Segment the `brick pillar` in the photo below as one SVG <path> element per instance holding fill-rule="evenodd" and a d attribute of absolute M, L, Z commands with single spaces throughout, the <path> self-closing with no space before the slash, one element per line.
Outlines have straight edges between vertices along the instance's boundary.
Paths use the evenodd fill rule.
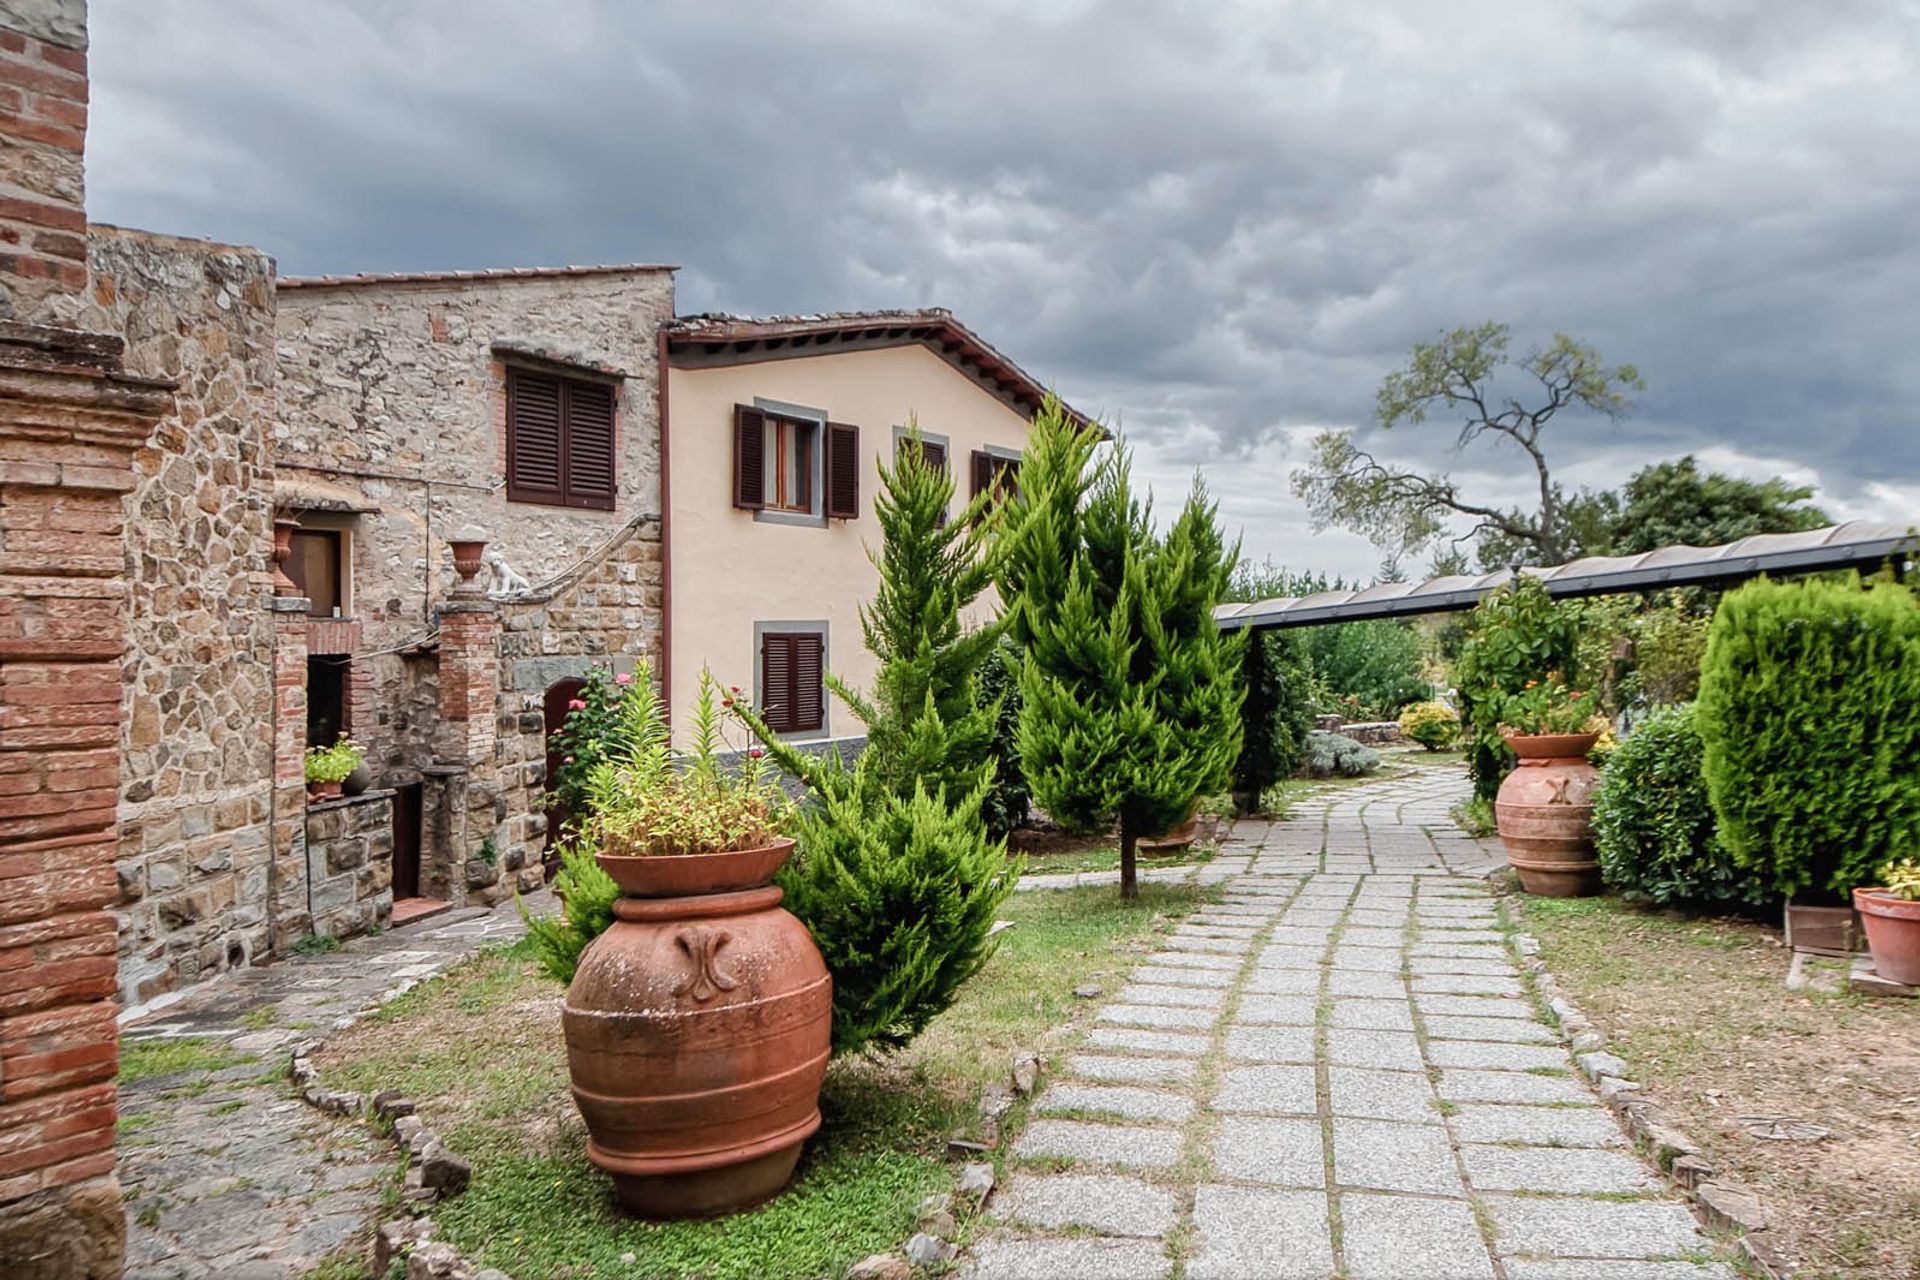
<path fill-rule="evenodd" d="M 121 376 L 117 339 L 0 322 L 0 1276 L 118 1277 L 125 1234 L 114 1167 L 117 1053 L 114 901 L 126 587 L 122 495 L 133 487 L 132 454 L 172 403 L 166 384 Z"/>
<path fill-rule="evenodd" d="M 270 944 L 275 955 L 285 954 L 293 942 L 312 932 L 305 826 L 306 804 L 304 769 L 307 723 L 308 599 L 296 594 L 277 594 L 268 602 L 273 621 L 273 779 L 271 797 Z M 297 589 L 287 582 L 280 590 L 291 592 Z"/>
<path fill-rule="evenodd" d="M 451 895 L 491 903 L 501 897 L 499 856 L 487 857 L 487 842 L 495 829 L 496 770 L 494 765 L 499 662 L 499 616 L 496 604 L 477 593 L 458 590 L 441 608 L 438 676 L 441 720 L 441 764 L 465 769 L 464 777 L 448 778 L 444 861 Z"/>
<path fill-rule="evenodd" d="M 78 321 L 88 280 L 83 161 L 88 95 L 85 0 L 37 0 L 29 4 L 0 0 L 0 132 L 5 138 L 5 198 L 0 200 L 0 315 L 36 323 L 72 325 Z"/>

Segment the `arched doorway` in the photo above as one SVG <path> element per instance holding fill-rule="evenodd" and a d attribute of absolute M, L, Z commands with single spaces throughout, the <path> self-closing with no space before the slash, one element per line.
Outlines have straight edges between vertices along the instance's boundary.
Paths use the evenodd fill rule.
<path fill-rule="evenodd" d="M 587 683 L 580 677 L 569 677 L 557 681 L 546 690 L 543 701 L 546 754 L 546 789 L 550 792 L 562 762 L 562 754 L 553 746 L 553 735 L 564 725 L 569 713 L 569 703 L 580 697 Z M 542 856 L 542 865 L 546 876 L 550 881 L 559 866 L 557 844 L 570 828 L 573 814 L 557 804 L 547 809 L 547 841 Z"/>

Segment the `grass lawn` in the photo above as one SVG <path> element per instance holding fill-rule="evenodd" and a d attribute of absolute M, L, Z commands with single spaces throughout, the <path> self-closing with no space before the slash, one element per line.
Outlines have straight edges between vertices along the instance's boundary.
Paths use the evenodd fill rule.
<path fill-rule="evenodd" d="M 366 1091 L 398 1087 L 417 1101 L 425 1121 L 475 1167 L 469 1192 L 434 1209 L 440 1235 L 480 1264 L 500 1267 L 521 1280 L 598 1277 L 807 1278 L 837 1275 L 863 1256 L 896 1248 L 913 1231 L 915 1206 L 929 1192 L 950 1189 L 956 1168 L 944 1156 L 948 1137 L 979 1132 L 977 1101 L 983 1084 L 1003 1080 L 1016 1053 L 1050 1047 L 1049 1030 L 1075 1017 L 1074 985 L 1133 961 L 1122 954 L 1199 904 L 1204 896 L 1190 887 L 1143 885 L 1138 901 L 1123 904 L 1112 887 L 1015 894 L 1001 914 L 1013 923 L 987 967 L 909 1050 L 886 1061 L 842 1061 L 831 1068 L 822 1098 L 824 1128 L 810 1141 L 794 1186 L 763 1209 L 707 1223 L 647 1224 L 618 1214 L 608 1181 L 584 1157 L 585 1134 L 568 1092 L 560 1019 L 561 988 L 537 974 L 522 947 L 484 953 L 383 1008 L 374 1018 L 330 1040 L 318 1064 L 328 1087 Z"/>
<path fill-rule="evenodd" d="M 1540 940 L 1549 968 L 1651 1092 L 1719 1169 L 1761 1194 L 1773 1218 L 1772 1234 L 1800 1280 L 1907 1280 L 1920 1275 L 1920 1003 L 1784 988 L 1789 958 L 1774 929 L 1745 920 L 1689 918 L 1637 910 L 1609 897 L 1567 900 L 1513 898 L 1525 926 Z M 1739 1120 L 1754 1115 L 1810 1121 L 1833 1130 L 1833 1137 L 1808 1144 L 1755 1137 Z"/>

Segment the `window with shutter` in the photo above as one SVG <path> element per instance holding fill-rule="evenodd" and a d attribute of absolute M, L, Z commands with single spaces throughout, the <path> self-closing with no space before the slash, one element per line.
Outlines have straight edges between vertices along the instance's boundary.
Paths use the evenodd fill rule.
<path fill-rule="evenodd" d="M 824 663 L 825 634 L 816 630 L 799 631 L 765 631 L 761 633 L 759 709 L 769 728 L 781 734 L 818 732 L 825 727 Z"/>
<path fill-rule="evenodd" d="M 857 519 L 860 511 L 859 483 L 861 466 L 859 454 L 859 428 L 848 424 L 828 423 L 827 428 L 826 483 L 827 493 L 826 512 L 829 517 L 837 519 Z"/>
<path fill-rule="evenodd" d="M 1019 458 L 1004 457 L 981 450 L 974 450 L 971 456 L 972 495 L 976 496 L 983 492 L 992 491 L 998 500 L 1004 500 L 1018 493 Z"/>
<path fill-rule="evenodd" d="M 819 421 L 744 405 L 734 406 L 733 506 L 742 509 L 819 517 L 822 511 L 818 490 L 832 487 L 831 475 L 819 476 L 823 426 Z"/>
<path fill-rule="evenodd" d="M 765 460 L 766 415 L 750 406 L 736 405 L 734 413 L 735 442 L 734 447 L 734 506 L 741 509 L 756 510 L 766 507 Z"/>
<path fill-rule="evenodd" d="M 616 390 L 613 386 L 528 369 L 510 368 L 507 373 L 507 497 L 511 501 L 611 510 L 615 507 L 617 483 L 616 444 Z"/>

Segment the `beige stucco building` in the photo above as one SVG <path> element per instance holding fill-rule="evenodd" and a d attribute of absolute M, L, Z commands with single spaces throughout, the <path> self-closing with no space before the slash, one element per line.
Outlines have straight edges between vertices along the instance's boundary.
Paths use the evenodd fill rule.
<path fill-rule="evenodd" d="M 874 594 L 878 576 L 869 554 L 881 536 L 873 507 L 880 462 L 891 459 L 910 421 L 956 474 L 955 513 L 984 485 L 1017 484 L 1018 460 L 1046 388 L 941 309 L 755 320 L 721 316 L 680 318 L 667 328 L 665 477 L 669 687 L 676 720 L 683 725 L 704 663 L 721 682 L 752 690 L 755 705 L 794 740 L 822 743 L 859 737 L 861 727 L 820 686 L 822 668 L 863 689 L 874 676 L 874 659 L 864 646 L 858 611 Z"/>

